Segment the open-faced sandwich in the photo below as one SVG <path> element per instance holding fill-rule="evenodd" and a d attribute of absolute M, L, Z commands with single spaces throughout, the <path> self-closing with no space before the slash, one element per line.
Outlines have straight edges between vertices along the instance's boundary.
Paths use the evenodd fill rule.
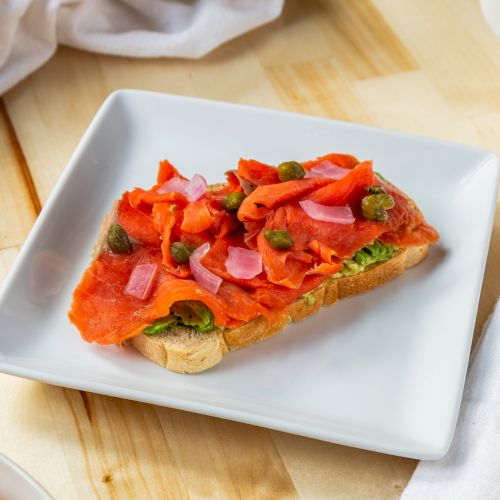
<path fill-rule="evenodd" d="M 122 195 L 104 220 L 92 260 L 75 291 L 69 317 L 85 341 L 103 344 L 121 344 L 129 342 L 146 357 L 171 370 L 188 373 L 204 370 L 218 363 L 228 351 L 249 345 L 278 333 L 291 321 L 301 320 L 342 298 L 362 292 L 382 284 L 422 261 L 428 253 L 428 246 L 439 238 L 412 200 L 374 170 L 370 161 L 360 162 L 351 155 L 331 154 L 308 162 L 287 161 L 275 167 L 252 160 L 240 159 L 237 170 L 228 171 L 226 183 L 209 186 L 201 174 L 186 180 L 168 161 L 161 161 L 156 184 L 149 190 L 137 188 Z"/>

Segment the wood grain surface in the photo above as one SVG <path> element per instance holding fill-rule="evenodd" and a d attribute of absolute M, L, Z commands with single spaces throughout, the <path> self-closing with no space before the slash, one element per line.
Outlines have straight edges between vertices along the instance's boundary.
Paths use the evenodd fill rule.
<path fill-rule="evenodd" d="M 287 0 L 283 16 L 277 21 L 224 45 L 199 62 L 173 59 L 136 60 L 90 54 L 62 47 L 48 64 L 3 96 L 0 106 L 0 281 L 4 278 L 37 215 L 92 116 L 108 94 L 118 88 L 138 88 L 302 112 L 458 141 L 500 152 L 500 40 L 493 35 L 482 18 L 477 0 L 371 0 Z M 196 414 L 46 385 L 0 374 L 0 449 L 36 477 L 57 499 L 121 498 L 350 498 L 398 499 L 416 465 L 415 461 L 340 446 Z M 500 218 L 498 209 L 476 323 L 476 338 L 500 293 Z"/>

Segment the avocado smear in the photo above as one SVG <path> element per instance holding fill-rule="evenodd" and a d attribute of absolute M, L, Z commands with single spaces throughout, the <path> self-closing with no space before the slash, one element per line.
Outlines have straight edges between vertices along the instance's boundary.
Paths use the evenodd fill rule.
<path fill-rule="evenodd" d="M 314 304 L 315 302 L 315 298 L 312 291 L 307 293 L 306 293 L 301 296 L 306 301 L 306 305 L 310 306 Z"/>
<path fill-rule="evenodd" d="M 175 302 L 171 307 L 169 315 L 158 319 L 150 326 L 143 330 L 143 333 L 150 335 L 158 334 L 170 329 L 175 326 L 187 326 L 193 328 L 199 332 L 207 332 L 215 328 L 214 317 L 209 308 L 199 301 L 187 300 Z"/>
<path fill-rule="evenodd" d="M 398 247 L 391 245 L 386 245 L 377 240 L 373 244 L 365 246 L 365 247 L 355 253 L 352 259 L 345 259 L 343 262 L 343 268 L 332 277 L 336 278 L 346 276 L 352 276 L 363 272 L 365 268 L 373 264 L 386 261 L 392 258 L 399 249 Z"/>

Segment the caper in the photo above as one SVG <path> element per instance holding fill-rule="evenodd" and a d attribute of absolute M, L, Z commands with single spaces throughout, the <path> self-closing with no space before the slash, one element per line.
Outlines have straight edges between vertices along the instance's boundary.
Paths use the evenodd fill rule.
<path fill-rule="evenodd" d="M 376 195 L 380 201 L 380 205 L 386 210 L 391 209 L 395 206 L 395 202 L 393 197 L 391 195 L 385 194 L 379 194 L 377 195 Z"/>
<path fill-rule="evenodd" d="M 291 248 L 294 244 L 292 239 L 289 234 L 286 230 L 268 230 L 264 232 L 264 236 L 268 241 L 270 243 L 271 247 L 278 250 L 282 250 Z"/>
<path fill-rule="evenodd" d="M 305 171 L 303 167 L 299 163 L 295 161 L 288 161 L 282 163 L 278 165 L 277 169 L 280 182 L 290 181 L 291 180 L 302 179 L 305 175 Z"/>
<path fill-rule="evenodd" d="M 185 264 L 189 262 L 189 259 L 192 253 L 195 251 L 196 247 L 190 244 L 178 241 L 171 244 L 170 247 L 170 253 L 172 257 L 177 263 L 181 264 Z"/>
<path fill-rule="evenodd" d="M 374 185 L 370 186 L 365 186 L 365 189 L 368 193 L 373 194 L 381 194 L 386 193 L 386 192 L 383 186 L 379 185 Z"/>
<path fill-rule="evenodd" d="M 387 210 L 393 208 L 395 203 L 393 197 L 385 193 L 379 193 L 366 196 L 362 199 L 362 214 L 366 219 L 379 221 L 383 222 L 388 220 Z"/>
<path fill-rule="evenodd" d="M 109 226 L 107 237 L 107 242 L 110 249 L 115 253 L 126 253 L 130 252 L 131 248 L 131 244 L 127 234 L 123 227 L 116 223 L 114 223 Z"/>
<path fill-rule="evenodd" d="M 241 204 L 246 196 L 244 193 L 238 192 L 229 192 L 222 201 L 222 205 L 225 210 L 229 212 L 233 212 L 238 210 Z"/>

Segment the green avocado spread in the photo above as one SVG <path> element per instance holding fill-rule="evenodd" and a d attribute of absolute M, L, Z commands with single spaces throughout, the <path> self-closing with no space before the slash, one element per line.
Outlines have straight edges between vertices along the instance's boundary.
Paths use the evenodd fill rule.
<path fill-rule="evenodd" d="M 158 319 L 150 326 L 143 330 L 143 333 L 150 335 L 155 335 L 163 332 L 177 325 L 187 326 L 195 329 L 199 332 L 207 332 L 214 329 L 214 317 L 209 308 L 199 301 L 187 300 L 175 302 L 171 307 L 169 315 Z"/>
<path fill-rule="evenodd" d="M 352 259 L 345 259 L 343 262 L 343 268 L 332 277 L 337 278 L 345 276 L 352 276 L 364 271 L 370 265 L 391 259 L 399 249 L 398 247 L 390 245 L 386 245 L 377 240 L 373 244 L 365 246 L 365 247 L 355 253 Z"/>

